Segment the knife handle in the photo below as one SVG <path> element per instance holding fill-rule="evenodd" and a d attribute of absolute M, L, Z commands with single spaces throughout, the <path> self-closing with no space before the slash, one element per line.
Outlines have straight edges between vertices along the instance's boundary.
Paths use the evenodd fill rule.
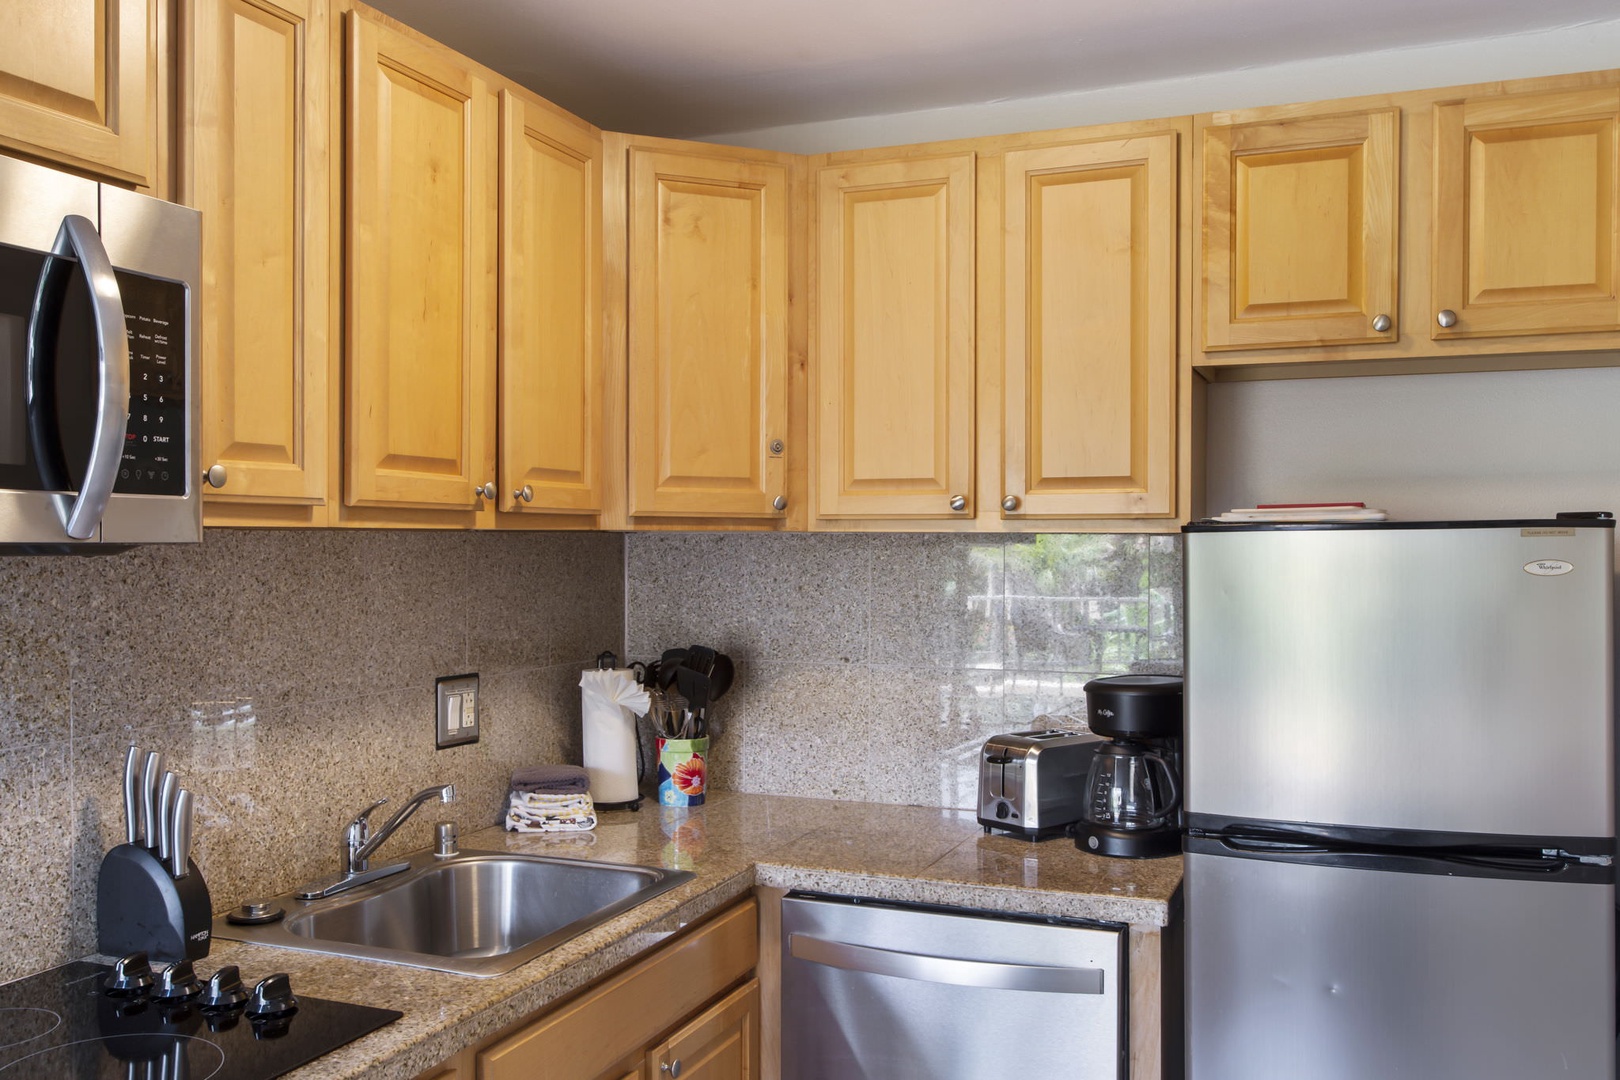
<path fill-rule="evenodd" d="M 173 842 L 175 833 L 176 803 L 178 792 L 178 779 L 172 771 L 164 771 L 160 785 L 157 804 L 158 814 L 156 834 L 156 850 L 160 861 L 168 862 L 174 847 Z"/>
<path fill-rule="evenodd" d="M 132 744 L 128 749 L 124 768 L 123 791 L 126 828 L 126 842 L 131 845 L 144 843 L 147 827 L 142 817 L 143 805 L 140 795 L 141 750 L 137 745 Z"/>
<path fill-rule="evenodd" d="M 155 850 L 158 846 L 158 830 L 159 812 L 157 798 L 160 779 L 163 771 L 164 756 L 161 752 L 153 751 L 146 755 L 141 782 L 141 796 L 143 808 L 144 834 L 144 844 L 149 849 Z"/>
<path fill-rule="evenodd" d="M 190 855 L 193 839 L 193 824 L 194 810 L 192 793 L 187 789 L 180 789 L 176 795 L 173 817 L 173 835 L 171 841 L 170 869 L 172 877 L 179 879 L 188 876 Z"/>

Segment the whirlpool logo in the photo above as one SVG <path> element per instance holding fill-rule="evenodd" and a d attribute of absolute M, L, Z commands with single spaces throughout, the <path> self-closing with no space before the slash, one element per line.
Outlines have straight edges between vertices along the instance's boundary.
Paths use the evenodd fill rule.
<path fill-rule="evenodd" d="M 1551 577 L 1564 575 L 1573 571 L 1574 567 L 1571 563 L 1561 560 L 1535 560 L 1524 564 L 1523 568 L 1525 572 L 1535 576 Z"/>

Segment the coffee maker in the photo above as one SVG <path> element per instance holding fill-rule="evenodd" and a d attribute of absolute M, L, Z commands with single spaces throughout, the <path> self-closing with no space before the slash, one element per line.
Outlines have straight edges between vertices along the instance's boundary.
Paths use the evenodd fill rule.
<path fill-rule="evenodd" d="M 1095 854 L 1129 858 L 1150 858 L 1179 853 L 1181 846 L 1181 752 L 1183 679 L 1174 676 L 1127 675 L 1093 679 L 1084 686 L 1090 731 L 1109 740 L 1097 746 L 1088 771 L 1081 819 L 1075 825 L 1075 846 Z"/>

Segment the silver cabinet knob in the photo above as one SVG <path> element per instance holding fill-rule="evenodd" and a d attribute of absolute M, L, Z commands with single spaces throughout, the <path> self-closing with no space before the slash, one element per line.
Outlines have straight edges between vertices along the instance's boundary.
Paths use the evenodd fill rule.
<path fill-rule="evenodd" d="M 666 1073 L 673 1078 L 679 1078 L 683 1067 L 680 1059 L 676 1059 L 670 1062 L 665 1062 L 660 1065 L 661 1072 Z"/>
<path fill-rule="evenodd" d="M 774 456 L 780 456 L 784 451 L 785 445 L 782 439 L 772 439 L 768 445 L 769 452 Z"/>
<path fill-rule="evenodd" d="M 1015 495 L 1010 494 L 1005 496 L 1001 502 L 1002 510 L 1009 512 L 1016 511 L 1020 505 L 1020 499 Z"/>
<path fill-rule="evenodd" d="M 1437 313 L 1437 321 L 1440 327 L 1445 328 L 1449 328 L 1454 326 L 1458 323 L 1458 318 L 1455 312 L 1449 309 L 1443 309 Z"/>
<path fill-rule="evenodd" d="M 493 501 L 496 497 L 497 490 L 495 482 L 491 481 L 481 486 L 475 486 L 475 495 L 486 500 Z"/>
<path fill-rule="evenodd" d="M 787 508 L 788 502 L 785 496 L 778 495 L 773 501 L 772 505 L 775 510 L 779 512 L 783 511 Z"/>
<path fill-rule="evenodd" d="M 532 502 L 534 493 L 532 486 L 527 484 L 522 487 L 514 491 L 514 499 L 527 503 Z"/>
<path fill-rule="evenodd" d="M 224 488 L 228 480 L 227 469 L 221 464 L 216 463 L 203 474 L 204 481 L 211 487 L 218 489 Z"/>
<path fill-rule="evenodd" d="M 1372 321 L 1372 327 L 1375 332 L 1380 333 L 1384 333 L 1389 331 L 1392 325 L 1392 319 L 1386 314 L 1381 313 L 1375 316 Z"/>
<path fill-rule="evenodd" d="M 949 506 L 952 511 L 960 512 L 965 510 L 967 506 L 967 498 L 963 495 L 953 495 L 949 501 Z"/>

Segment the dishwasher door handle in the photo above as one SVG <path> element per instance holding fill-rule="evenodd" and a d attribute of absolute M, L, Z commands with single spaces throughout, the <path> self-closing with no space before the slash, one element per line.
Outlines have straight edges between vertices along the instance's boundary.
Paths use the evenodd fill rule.
<path fill-rule="evenodd" d="M 1073 994 L 1103 994 L 1103 970 L 989 962 L 918 954 L 837 942 L 795 933 L 789 935 L 790 956 L 812 963 L 858 972 L 892 976 L 925 982 L 985 988 Z"/>

